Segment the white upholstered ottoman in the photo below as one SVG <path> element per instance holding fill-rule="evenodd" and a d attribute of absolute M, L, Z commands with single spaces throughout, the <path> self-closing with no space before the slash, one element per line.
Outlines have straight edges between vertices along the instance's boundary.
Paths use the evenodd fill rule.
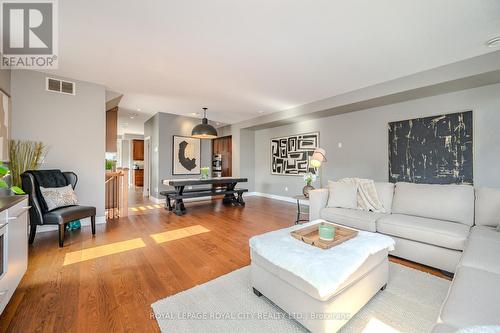
<path fill-rule="evenodd" d="M 319 223 L 322 219 L 308 223 L 256 236 L 250 239 L 251 257 L 251 278 L 256 296 L 265 296 L 312 332 L 336 332 L 370 300 L 378 291 L 384 288 L 388 280 L 388 252 L 393 250 L 394 242 L 389 236 L 368 232 L 360 231 L 356 237 L 330 249 L 324 250 L 304 243 L 292 237 L 290 231 Z"/>

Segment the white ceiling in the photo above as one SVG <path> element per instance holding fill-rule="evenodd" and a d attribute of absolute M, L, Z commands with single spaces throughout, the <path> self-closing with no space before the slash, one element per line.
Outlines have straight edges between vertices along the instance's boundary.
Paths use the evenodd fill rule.
<path fill-rule="evenodd" d="M 82 0 L 78 1 L 60 1 L 59 75 L 104 84 L 108 89 L 125 94 L 120 105 L 129 110 L 141 109 L 142 113 L 153 114 L 159 111 L 188 115 L 208 106 L 210 119 L 230 123 L 259 116 L 259 111 L 274 112 L 497 50 L 484 45 L 485 41 L 500 34 L 500 1 L 496 0 L 272 0 L 176 0 L 112 0 Z"/>

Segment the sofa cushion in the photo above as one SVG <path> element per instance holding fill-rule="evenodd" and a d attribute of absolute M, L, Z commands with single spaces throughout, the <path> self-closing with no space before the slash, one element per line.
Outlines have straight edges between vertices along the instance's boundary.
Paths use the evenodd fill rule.
<path fill-rule="evenodd" d="M 383 213 L 377 213 L 366 211 L 359 210 L 355 209 L 337 208 L 325 208 L 321 210 L 320 216 L 325 220 L 358 229 L 374 232 L 376 231 L 376 220 L 382 217 L 388 215 Z"/>
<path fill-rule="evenodd" d="M 500 324 L 500 318 L 498 304 L 500 297 L 500 275 L 478 269 L 467 267 L 460 267 L 455 275 L 453 283 L 442 309 L 440 317 L 443 322 L 453 326 L 460 327 L 476 325 L 496 325 Z"/>
<path fill-rule="evenodd" d="M 476 238 L 469 238 L 466 248 L 460 262 L 460 265 L 479 269 L 499 274 L 499 279 L 500 277 L 500 241 L 491 240 L 491 239 L 475 237 Z M 500 284 L 500 278 L 498 283 Z M 491 231 L 496 233 L 496 231 Z"/>
<path fill-rule="evenodd" d="M 383 217 L 377 220 L 376 227 L 378 232 L 411 240 L 456 250 L 463 250 L 469 233 L 470 227 L 463 224 L 451 222 L 400 214 L 392 214 Z"/>
<path fill-rule="evenodd" d="M 475 206 L 475 224 L 477 225 L 497 227 L 500 223 L 500 188 L 477 187 L 475 194 L 476 195 Z"/>
<path fill-rule="evenodd" d="M 338 182 L 328 181 L 329 191 L 329 195 L 327 207 L 332 207 L 347 208 L 356 209 L 358 205 L 357 204 L 357 194 L 358 188 L 357 184 L 351 183 Z"/>
<path fill-rule="evenodd" d="M 391 213 L 392 207 L 392 203 L 394 195 L 394 189 L 395 185 L 393 183 L 379 182 L 375 182 L 375 188 L 376 188 L 379 199 L 384 207 L 386 213 Z"/>
<path fill-rule="evenodd" d="M 472 227 L 471 232 L 469 237 L 469 241 L 472 239 L 483 239 L 495 241 L 500 243 L 500 233 L 496 231 L 496 229 L 492 227 L 484 226 L 476 226 Z"/>
<path fill-rule="evenodd" d="M 438 185 L 402 183 L 397 183 L 394 196 L 392 210 L 393 213 L 411 215 L 434 219 L 456 222 L 473 226 L 474 219 L 474 187 L 467 185 Z"/>

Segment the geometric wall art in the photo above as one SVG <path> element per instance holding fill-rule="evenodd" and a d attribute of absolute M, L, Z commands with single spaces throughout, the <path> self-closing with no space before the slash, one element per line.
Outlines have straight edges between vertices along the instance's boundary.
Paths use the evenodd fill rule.
<path fill-rule="evenodd" d="M 173 138 L 172 161 L 172 175 L 196 175 L 200 174 L 201 146 L 201 140 L 197 138 L 178 136 L 174 135 Z"/>
<path fill-rule="evenodd" d="M 473 111 L 462 112 L 395 122 L 389 123 L 389 181 L 394 183 L 399 181 L 404 182 L 435 184 L 473 184 Z"/>
<path fill-rule="evenodd" d="M 319 147 L 319 132 L 315 132 L 313 133 L 301 134 L 271 139 L 271 174 L 278 175 L 302 175 L 308 172 L 313 172 L 313 169 L 309 167 L 309 160 L 315 149 Z"/>

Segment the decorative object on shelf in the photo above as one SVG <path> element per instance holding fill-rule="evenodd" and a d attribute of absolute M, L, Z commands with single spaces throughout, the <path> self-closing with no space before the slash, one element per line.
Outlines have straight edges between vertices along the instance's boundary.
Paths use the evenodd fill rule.
<path fill-rule="evenodd" d="M 13 186 L 21 187 L 22 184 L 20 175 L 28 170 L 37 170 L 43 161 L 48 151 L 47 147 L 41 142 L 18 140 L 9 140 L 9 150 L 10 162 L 9 162 Z"/>
<path fill-rule="evenodd" d="M 208 123 L 208 118 L 207 120 L 206 114 L 207 108 L 205 107 L 204 106 L 203 111 L 204 115 L 203 116 L 202 123 L 195 126 L 192 130 L 192 137 L 202 139 L 212 139 L 217 138 L 218 134 L 216 129 Z"/>
<path fill-rule="evenodd" d="M 1 162 L 0 163 L 0 197 L 7 196 L 14 194 L 20 195 L 25 193 L 21 188 L 17 186 L 12 186 L 12 188 L 10 184 L 11 182 L 10 171 L 8 167 L 6 166 Z"/>
<path fill-rule="evenodd" d="M 320 183 L 320 188 L 322 188 L 322 169 L 320 169 L 323 163 L 327 162 L 326 155 L 326 150 L 322 148 L 316 148 L 311 157 L 310 164 L 314 169 L 315 173 L 319 177 Z M 319 176 L 318 173 L 319 170 L 320 174 Z"/>
<path fill-rule="evenodd" d="M 200 175 L 201 144 L 201 140 L 197 138 L 186 137 L 182 136 L 173 136 L 172 163 L 172 175 Z"/>
<path fill-rule="evenodd" d="M 319 144 L 319 132 L 315 132 L 313 133 L 301 134 L 271 139 L 271 174 L 280 175 L 302 175 L 314 170 L 309 164 L 310 159 Z"/>
<path fill-rule="evenodd" d="M 389 182 L 405 182 L 435 184 L 473 184 L 473 111 L 462 112 L 395 122 L 391 122 L 388 126 L 389 152 Z"/>
<path fill-rule="evenodd" d="M 201 171 L 201 177 L 199 178 L 204 179 L 208 179 L 209 177 L 210 168 L 208 167 L 203 167 L 199 170 Z"/>
<path fill-rule="evenodd" d="M 303 177 L 306 184 L 303 188 L 303 194 L 307 199 L 309 196 L 309 191 L 313 190 L 314 188 L 312 185 L 313 182 L 316 181 L 317 176 L 313 173 L 310 172 L 306 174 Z"/>

